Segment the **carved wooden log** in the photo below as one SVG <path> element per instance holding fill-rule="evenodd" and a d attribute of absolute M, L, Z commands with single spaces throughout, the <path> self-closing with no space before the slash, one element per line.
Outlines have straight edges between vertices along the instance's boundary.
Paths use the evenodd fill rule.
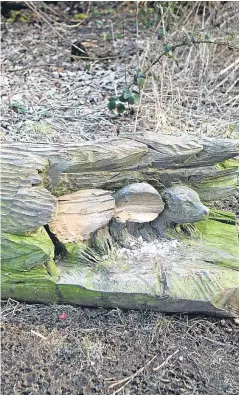
<path fill-rule="evenodd" d="M 184 167 L 190 167 L 207 166 L 222 162 L 225 160 L 238 155 L 238 140 L 222 139 L 198 138 L 190 136 L 174 137 L 176 136 L 164 136 L 150 132 L 148 132 L 143 134 L 143 136 L 136 137 L 135 140 L 146 144 L 149 148 L 147 156 L 144 157 L 142 161 L 142 166 L 150 163 L 153 168 Z"/>
<path fill-rule="evenodd" d="M 69 143 L 64 145 L 30 144 L 19 142 L 9 144 L 3 141 L 2 148 L 7 154 L 9 150 L 17 156 L 20 151 L 34 154 L 41 158 L 48 159 L 49 167 L 44 175 L 44 186 L 56 196 L 61 196 L 82 189 L 97 188 L 115 191 L 130 183 L 139 182 L 147 182 L 159 191 L 181 181 L 184 184 L 190 186 L 198 192 L 202 200 L 216 200 L 231 195 L 236 188 L 237 182 L 238 161 L 233 158 L 239 155 L 239 144 L 238 140 L 220 139 L 200 139 L 185 137 L 167 137 L 149 133 L 145 138 L 141 137 L 130 139 L 115 139 L 91 143 Z M 138 142 L 137 139 L 145 142 Z"/>
<path fill-rule="evenodd" d="M 149 223 L 141 234 L 147 234 L 148 243 L 137 240 L 130 250 L 120 248 L 111 238 L 109 223 L 112 217 L 137 222 L 127 222 L 120 236 L 129 240 L 135 230 L 143 222 L 151 221 L 164 207 L 159 195 L 164 189 L 178 184 L 189 186 L 197 191 L 202 201 L 216 200 L 234 193 L 237 183 L 239 142 L 232 140 L 197 139 L 190 137 L 167 137 L 154 134 L 147 134 L 143 136 L 86 143 L 56 145 L 3 142 L 1 159 L 2 163 L 2 297 L 11 297 L 19 300 L 43 302 L 62 302 L 111 307 L 134 308 L 150 308 L 161 311 L 190 312 L 205 312 L 222 315 L 237 313 L 238 303 L 234 301 L 237 291 L 229 293 L 229 288 L 239 289 L 239 252 L 238 237 L 234 215 L 212 210 L 208 219 L 198 222 L 191 233 L 184 234 L 181 228 L 172 229 L 167 236 L 172 239 L 166 241 L 160 239 L 152 242 L 155 235 Z M 148 183 L 147 188 L 136 195 L 132 183 Z M 125 203 L 121 188 L 126 188 L 132 201 Z"/>

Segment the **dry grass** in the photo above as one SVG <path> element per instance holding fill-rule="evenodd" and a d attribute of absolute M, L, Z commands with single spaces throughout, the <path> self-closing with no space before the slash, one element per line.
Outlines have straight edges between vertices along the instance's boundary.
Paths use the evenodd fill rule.
<path fill-rule="evenodd" d="M 238 6 L 235 2 L 222 5 L 208 2 L 200 7 L 204 9 L 199 13 L 199 2 L 195 2 L 191 10 L 189 6 L 188 13 L 178 20 L 175 24 L 171 39 L 182 40 L 187 31 L 192 31 L 193 26 L 196 32 L 209 32 L 216 41 L 226 43 L 228 35 L 233 31 L 237 33 L 237 37 L 235 41 L 235 51 L 231 51 L 225 46 L 210 44 L 202 44 L 188 48 L 179 49 L 177 53 L 178 65 L 170 59 L 163 58 L 160 64 L 153 67 L 149 86 L 145 95 L 148 103 L 141 111 L 141 119 L 145 118 L 145 123 L 155 130 L 173 134 L 192 133 L 198 135 L 204 134 L 212 136 L 229 137 L 239 137 L 239 118 L 238 114 L 239 90 L 239 55 L 238 44 L 239 40 L 238 31 Z M 155 43 L 151 43 L 151 52 L 158 54 L 159 50 Z M 214 14 L 218 14 L 219 21 L 213 21 Z M 205 16 L 206 10 L 208 15 L 207 20 Z"/>
<path fill-rule="evenodd" d="M 218 41 L 226 43 L 229 36 L 234 34 L 233 45 L 238 48 L 238 30 L 239 22 L 238 3 L 202 2 L 190 3 L 186 6 L 179 2 L 172 15 L 166 10 L 161 21 L 150 29 L 143 28 L 138 10 L 130 10 L 130 6 L 118 8 L 124 21 L 124 38 L 102 43 L 102 39 L 97 42 L 98 52 L 102 55 L 106 49 L 114 54 L 113 59 L 108 63 L 98 60 L 93 61 L 88 65 L 82 61 L 71 64 L 69 58 L 70 44 L 79 38 L 79 28 L 84 36 L 84 40 L 90 42 L 95 39 L 94 28 L 102 38 L 105 31 L 116 32 L 118 19 L 110 15 L 103 27 L 95 27 L 94 17 L 89 25 L 71 26 L 67 25 L 60 11 L 40 10 L 37 2 L 28 3 L 42 23 L 42 27 L 19 24 L 6 24 L 7 32 L 4 38 L 2 52 L 3 61 L 2 90 L 2 138 L 29 141 L 53 141 L 58 142 L 95 139 L 103 137 L 107 138 L 126 133 L 141 132 L 148 129 L 163 133 L 178 134 L 188 133 L 193 134 L 226 137 L 239 137 L 238 107 L 239 95 L 238 81 L 239 55 L 238 50 L 229 50 L 226 45 L 201 44 L 196 47 L 177 49 L 178 64 L 165 57 L 153 67 L 148 77 L 148 83 L 135 116 L 125 115 L 118 117 L 111 114 L 106 107 L 108 96 L 121 91 L 125 83 L 125 76 L 129 82 L 136 67 L 140 64 L 143 68 L 148 66 L 162 49 L 164 38 L 157 39 L 160 32 L 170 20 L 170 33 L 167 40 L 174 42 L 181 39 L 189 30 L 207 32 Z M 14 104 L 25 104 L 25 111 L 13 109 Z M 136 20 L 137 30 L 133 35 L 131 24 Z M 136 54 L 129 56 L 133 45 Z M 119 57 L 123 50 L 123 58 Z M 92 54 L 97 59 L 97 54 Z M 139 49 L 141 53 L 139 60 Z"/>

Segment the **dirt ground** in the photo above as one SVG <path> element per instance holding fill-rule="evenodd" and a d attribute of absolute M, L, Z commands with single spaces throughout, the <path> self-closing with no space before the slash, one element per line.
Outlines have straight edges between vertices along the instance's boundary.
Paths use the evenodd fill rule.
<path fill-rule="evenodd" d="M 67 306 L 51 306 L 19 304 L 8 302 L 3 305 L 2 336 L 2 394 L 6 395 L 21 394 L 58 395 L 125 394 L 167 394 L 172 395 L 191 394 L 213 395 L 238 394 L 239 378 L 239 326 L 229 320 L 221 320 L 203 317 L 173 316 L 160 315 L 160 313 L 98 309 Z M 65 312 L 68 318 L 60 319 Z"/>
<path fill-rule="evenodd" d="M 171 40 L 180 35 L 183 28 L 207 31 L 220 41 L 233 33 L 239 27 L 237 2 L 206 2 L 188 2 L 186 11 L 179 6 L 169 12 L 165 9 L 165 17 L 161 23 L 157 17 L 159 10 L 149 5 L 138 9 L 129 2 L 91 2 L 66 2 L 37 6 L 35 2 L 29 2 L 30 9 L 24 9 L 21 13 L 2 16 L 2 83 L 1 139 L 40 142 L 84 141 L 101 137 L 109 137 L 146 130 L 171 134 L 188 133 L 218 137 L 239 137 L 237 65 L 238 52 L 223 47 L 202 45 L 198 48 L 188 48 L 177 51 L 178 63 L 166 58 L 153 68 L 140 105 L 120 116 L 110 113 L 106 107 L 108 97 L 119 93 L 132 76 L 139 61 L 146 67 L 157 55 L 162 47 L 162 23 L 167 24 Z M 235 321 L 202 316 L 168 315 L 146 311 L 128 311 L 60 306 L 31 305 L 10 300 L 2 302 L 1 322 L 2 364 L 2 379 L 1 390 L 3 395 L 72 395 L 113 394 L 126 395 L 141 394 L 236 395 L 239 391 L 239 326 Z M 83 42 L 91 59 L 70 62 L 71 44 L 79 40 Z M 235 212 L 239 220 L 239 191 L 236 195 L 214 205 Z"/>

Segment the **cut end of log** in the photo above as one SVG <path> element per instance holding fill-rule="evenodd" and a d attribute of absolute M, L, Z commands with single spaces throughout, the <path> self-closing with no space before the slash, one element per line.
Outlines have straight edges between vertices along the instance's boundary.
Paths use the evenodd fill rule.
<path fill-rule="evenodd" d="M 107 224 L 114 215 L 115 202 L 110 192 L 98 189 L 88 189 L 86 190 L 81 190 L 74 193 L 62 196 L 58 200 L 58 212 L 56 218 L 49 225 L 50 230 L 52 231 L 61 242 L 69 242 L 88 239 L 93 232 Z"/>
<path fill-rule="evenodd" d="M 164 204 L 157 190 L 148 183 L 143 182 L 141 183 L 134 183 L 124 187 L 117 192 L 115 196 L 116 203 L 115 216 L 123 221 L 128 221 L 140 223 L 148 222 L 152 221 L 162 212 L 164 208 Z"/>

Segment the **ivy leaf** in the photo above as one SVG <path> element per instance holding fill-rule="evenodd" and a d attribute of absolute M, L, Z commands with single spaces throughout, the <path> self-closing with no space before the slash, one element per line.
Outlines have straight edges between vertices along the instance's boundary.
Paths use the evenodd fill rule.
<path fill-rule="evenodd" d="M 112 96 L 108 98 L 108 101 L 114 101 L 118 100 L 120 96 Z"/>
<path fill-rule="evenodd" d="M 140 95 L 138 93 L 134 93 L 136 94 L 133 94 L 134 102 L 135 104 L 139 104 L 140 102 Z"/>
<path fill-rule="evenodd" d="M 116 106 L 117 111 L 120 115 L 121 114 L 125 111 L 125 107 L 124 104 L 120 103 L 119 102 Z"/>
<path fill-rule="evenodd" d="M 141 74 L 137 79 L 136 81 L 136 85 L 140 86 L 138 87 L 143 87 L 145 83 L 145 75 Z"/>
<path fill-rule="evenodd" d="M 133 105 L 135 102 L 133 95 L 130 95 L 127 100 L 128 102 L 128 104 Z"/>
<path fill-rule="evenodd" d="M 110 102 L 109 100 L 107 106 L 110 111 L 113 111 L 116 107 L 116 102 L 114 100 L 110 100 Z"/>
<path fill-rule="evenodd" d="M 124 94 L 123 94 L 119 96 L 119 101 L 123 102 L 127 102 L 127 100 L 124 96 Z"/>
<path fill-rule="evenodd" d="M 136 85 L 143 86 L 144 84 L 143 79 L 147 78 L 146 77 L 144 73 L 142 73 L 141 68 L 140 70 L 139 68 L 135 70 L 134 79 L 134 84 Z"/>
<path fill-rule="evenodd" d="M 123 96 L 126 101 L 128 101 L 129 97 L 130 99 L 131 94 L 129 90 L 127 90 L 125 91 Z"/>
<path fill-rule="evenodd" d="M 165 54 L 169 54 L 168 53 L 172 52 L 172 46 L 168 44 L 163 44 L 163 49 Z"/>

